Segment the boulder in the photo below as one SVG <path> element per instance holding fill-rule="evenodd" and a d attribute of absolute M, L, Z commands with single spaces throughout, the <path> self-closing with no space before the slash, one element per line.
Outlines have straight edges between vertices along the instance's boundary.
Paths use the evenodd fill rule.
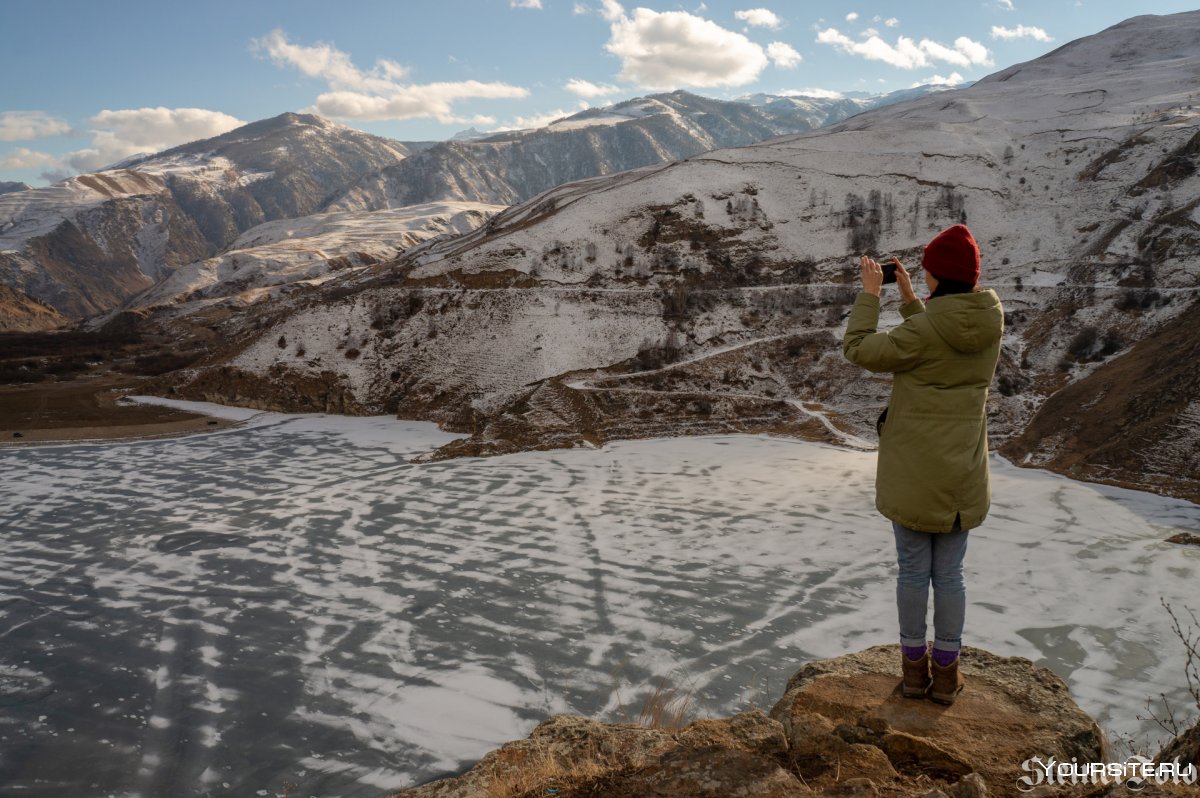
<path fill-rule="evenodd" d="M 900 782 L 925 777 L 932 781 L 922 790 L 909 793 L 920 796 L 936 788 L 953 795 L 975 795 L 981 790 L 992 796 L 1016 796 L 1021 763 L 1032 757 L 1085 762 L 1103 761 L 1106 753 L 1100 728 L 1071 700 L 1067 686 L 1058 676 L 1024 658 L 997 656 L 981 649 L 965 647 L 959 663 L 967 685 L 952 706 L 904 698 L 899 689 L 901 675 L 899 646 L 887 645 L 805 665 L 789 680 L 784 695 L 768 714 L 782 723 L 793 746 L 800 750 L 827 747 L 836 751 L 830 738 L 853 739 L 856 745 L 877 748 L 895 771 Z M 810 734 L 807 744 L 795 730 L 800 726 L 812 728 L 814 714 L 834 723 L 834 732 Z M 882 786 L 885 771 L 881 769 L 872 778 Z"/>

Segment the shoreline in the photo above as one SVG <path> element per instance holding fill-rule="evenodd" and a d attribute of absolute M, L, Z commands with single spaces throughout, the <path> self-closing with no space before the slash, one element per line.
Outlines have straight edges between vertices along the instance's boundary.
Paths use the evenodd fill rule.
<path fill-rule="evenodd" d="M 140 423 L 0 429 L 0 450 L 61 444 L 106 443 L 125 443 L 186 437 L 203 433 L 229 430 L 243 426 L 246 421 L 264 412 L 277 412 L 286 415 L 307 415 L 257 409 L 199 401 L 129 393 L 115 398 L 114 407 L 152 409 L 184 417 L 165 420 L 160 418 Z M 1015 468 L 1048 473 L 1074 481 L 1199 504 L 1200 498 L 1173 492 L 1156 491 L 1154 482 L 1139 483 L 1093 474 L 1079 474 L 1038 463 L 1019 462 L 1002 452 L 1000 446 L 992 446 L 989 452 Z M 701 437 L 711 434 L 765 435 L 769 437 L 802 441 L 849 450 L 856 449 L 832 441 L 818 440 L 770 431 L 746 432 L 729 431 L 696 435 L 656 435 L 647 437 L 663 439 Z M 446 458 L 505 456 L 501 454 L 461 454 Z M 605 444 L 643 438 L 613 438 Z M 398 422 L 424 420 L 390 416 Z M 515 454 L 526 451 L 538 451 L 537 446 L 504 454 Z M 564 452 L 580 447 L 560 447 Z M 21 438 L 9 437 L 20 431 Z M 347 414 L 345 418 L 360 418 Z"/>
<path fill-rule="evenodd" d="M 135 394 L 136 385 L 122 384 L 115 380 L 102 378 L 52 386 L 49 391 L 39 392 L 29 386 L 16 387 L 4 393 L 11 415 L 0 429 L 0 450 L 59 444 L 131 442 L 181 437 L 236 428 L 260 412 L 254 410 L 191 402 L 182 402 L 161 397 Z"/>
<path fill-rule="evenodd" d="M 117 443 L 185 437 L 208 432 L 227 430 L 241 426 L 243 421 L 219 418 L 202 414 L 174 421 L 134 424 L 44 428 L 6 431 L 7 436 L 20 431 L 21 438 L 0 438 L 0 449 L 76 443 Z"/>

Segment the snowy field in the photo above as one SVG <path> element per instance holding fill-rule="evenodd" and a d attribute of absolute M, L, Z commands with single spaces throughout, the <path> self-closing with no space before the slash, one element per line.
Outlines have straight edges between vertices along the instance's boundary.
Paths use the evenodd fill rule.
<path fill-rule="evenodd" d="M 657 676 L 694 691 L 701 715 L 727 715 L 753 704 L 769 708 L 800 663 L 895 641 L 891 526 L 872 509 L 874 454 L 762 436 L 728 435 L 613 443 L 599 450 L 552 451 L 424 464 L 406 459 L 455 437 L 424 423 L 314 415 L 292 416 L 205 406 L 249 420 L 240 428 L 168 440 L 0 450 L 0 793 L 25 795 L 218 796 L 293 795 L 371 796 L 461 769 L 505 740 L 520 738 L 549 713 L 572 712 L 614 719 L 618 699 L 633 708 Z M 1200 551 L 1162 542 L 1174 530 L 1200 531 L 1200 506 L 1075 481 L 993 460 L 993 513 L 969 545 L 967 644 L 1033 659 L 1065 677 L 1077 701 L 1112 733 L 1158 741 L 1152 724 L 1136 720 L 1149 696 L 1164 691 L 1184 710 L 1182 650 L 1158 601 L 1196 606 Z"/>

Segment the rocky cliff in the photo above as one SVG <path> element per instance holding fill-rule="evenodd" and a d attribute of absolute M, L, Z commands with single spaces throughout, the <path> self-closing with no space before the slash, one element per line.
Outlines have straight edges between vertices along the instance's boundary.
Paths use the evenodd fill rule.
<path fill-rule="evenodd" d="M 961 666 L 968 684 L 952 707 L 900 696 L 899 647 L 893 644 L 806 665 L 791 677 L 782 696 L 767 713 L 753 707 L 731 718 L 696 720 L 687 724 L 604 723 L 573 715 L 555 715 L 541 722 L 526 739 L 509 742 L 488 754 L 464 774 L 394 793 L 390 798 L 512 798 L 553 794 L 564 798 L 646 796 L 692 798 L 745 796 L 857 798 L 959 798 L 1012 797 L 1027 794 L 1030 784 L 1017 781 L 1031 773 L 1021 765 L 1032 758 L 1083 763 L 1117 761 L 1096 724 L 1071 699 L 1066 684 L 1050 671 L 1021 658 L 997 656 L 981 649 L 965 648 Z M 1109 795 L 1124 785 L 1081 785 L 1059 789 L 1042 784 L 1034 795 Z M 1145 795 L 1183 795 L 1195 787 L 1148 785 Z"/>

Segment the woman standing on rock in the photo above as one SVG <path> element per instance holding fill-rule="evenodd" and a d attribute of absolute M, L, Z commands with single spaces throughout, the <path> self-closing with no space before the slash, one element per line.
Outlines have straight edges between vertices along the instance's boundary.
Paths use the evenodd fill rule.
<path fill-rule="evenodd" d="M 996 368 L 1003 329 L 1003 308 L 994 290 L 979 288 L 980 251 L 967 226 L 958 224 L 940 233 L 924 249 L 922 264 L 930 294 L 925 304 L 915 295 L 908 272 L 894 257 L 903 323 L 889 331 L 877 331 L 883 270 L 878 262 L 865 256 L 860 259 L 862 286 L 848 321 L 842 348 L 846 359 L 871 371 L 894 373 L 891 398 L 878 423 L 880 437 L 876 478 L 876 509 L 893 522 L 899 570 L 896 592 L 906 698 L 928 695 L 939 703 L 952 704 L 964 683 L 957 665 L 966 608 L 962 568 L 969 530 L 983 523 L 991 504 L 985 401 Z M 928 648 L 926 618 L 930 583 L 934 594 L 934 638 L 931 653 Z"/>

